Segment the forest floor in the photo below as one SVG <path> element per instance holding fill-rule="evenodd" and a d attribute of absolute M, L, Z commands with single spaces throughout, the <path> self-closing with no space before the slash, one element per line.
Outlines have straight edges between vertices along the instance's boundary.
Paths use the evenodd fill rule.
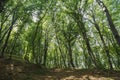
<path fill-rule="evenodd" d="M 37 65 L 24 62 L 23 62 L 16 60 L 12 60 L 0 59 L 0 80 L 120 80 L 120 71 L 106 70 L 90 69 L 92 70 L 82 69 L 49 69 L 43 68 Z"/>

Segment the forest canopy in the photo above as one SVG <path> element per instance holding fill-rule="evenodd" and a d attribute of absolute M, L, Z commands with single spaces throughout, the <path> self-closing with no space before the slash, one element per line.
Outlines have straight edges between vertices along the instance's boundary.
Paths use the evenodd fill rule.
<path fill-rule="evenodd" d="M 89 69 L 93 68 L 112 69 L 119 70 L 120 68 L 120 18 L 120 9 L 120 0 L 1 0 L 0 3 L 0 56 L 1 58 L 6 57 L 11 58 L 9 59 L 15 58 L 24 60 L 28 62 L 33 63 L 40 65 L 43 65 L 48 68 L 82 68 Z"/>

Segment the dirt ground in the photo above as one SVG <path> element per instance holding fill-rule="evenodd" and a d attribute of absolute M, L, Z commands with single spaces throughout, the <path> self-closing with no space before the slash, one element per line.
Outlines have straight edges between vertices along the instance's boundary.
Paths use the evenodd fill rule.
<path fill-rule="evenodd" d="M 11 60 L 0 59 L 0 80 L 120 80 L 120 71 L 109 70 L 105 70 L 91 69 L 92 70 L 86 69 L 49 69 L 43 68 L 40 66 L 33 64 L 22 62 L 14 60 L 10 61 Z"/>

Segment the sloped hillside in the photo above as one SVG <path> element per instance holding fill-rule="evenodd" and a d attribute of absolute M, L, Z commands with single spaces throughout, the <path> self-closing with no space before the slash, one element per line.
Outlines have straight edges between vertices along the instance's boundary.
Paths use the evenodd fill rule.
<path fill-rule="evenodd" d="M 81 69 L 47 69 L 43 67 L 42 67 L 39 65 L 23 62 L 16 60 L 0 59 L 0 80 L 120 80 L 120 71 L 115 71 L 103 70 L 91 69 L 93 70 Z"/>

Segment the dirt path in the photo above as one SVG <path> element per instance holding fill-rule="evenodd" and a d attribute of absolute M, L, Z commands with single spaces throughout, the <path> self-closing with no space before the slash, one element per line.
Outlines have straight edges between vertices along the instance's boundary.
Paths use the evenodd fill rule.
<path fill-rule="evenodd" d="M 0 80 L 120 80 L 120 71 L 115 71 L 105 70 L 91 69 L 93 70 L 85 69 L 50 69 L 42 68 L 39 66 L 34 64 L 24 63 L 26 62 L 15 61 L 14 59 L 14 61 L 4 60 L 0 60 Z"/>
<path fill-rule="evenodd" d="M 81 69 L 77 70 L 65 70 L 59 69 L 55 69 L 53 70 L 49 70 L 51 71 L 47 74 L 42 76 L 38 75 L 36 75 L 34 76 L 34 80 L 120 80 L 120 73 L 119 75 L 120 72 L 112 71 L 111 72 L 108 70 L 102 71 L 104 70 L 95 70 L 97 69 L 89 70 L 85 69 L 79 70 Z"/>

